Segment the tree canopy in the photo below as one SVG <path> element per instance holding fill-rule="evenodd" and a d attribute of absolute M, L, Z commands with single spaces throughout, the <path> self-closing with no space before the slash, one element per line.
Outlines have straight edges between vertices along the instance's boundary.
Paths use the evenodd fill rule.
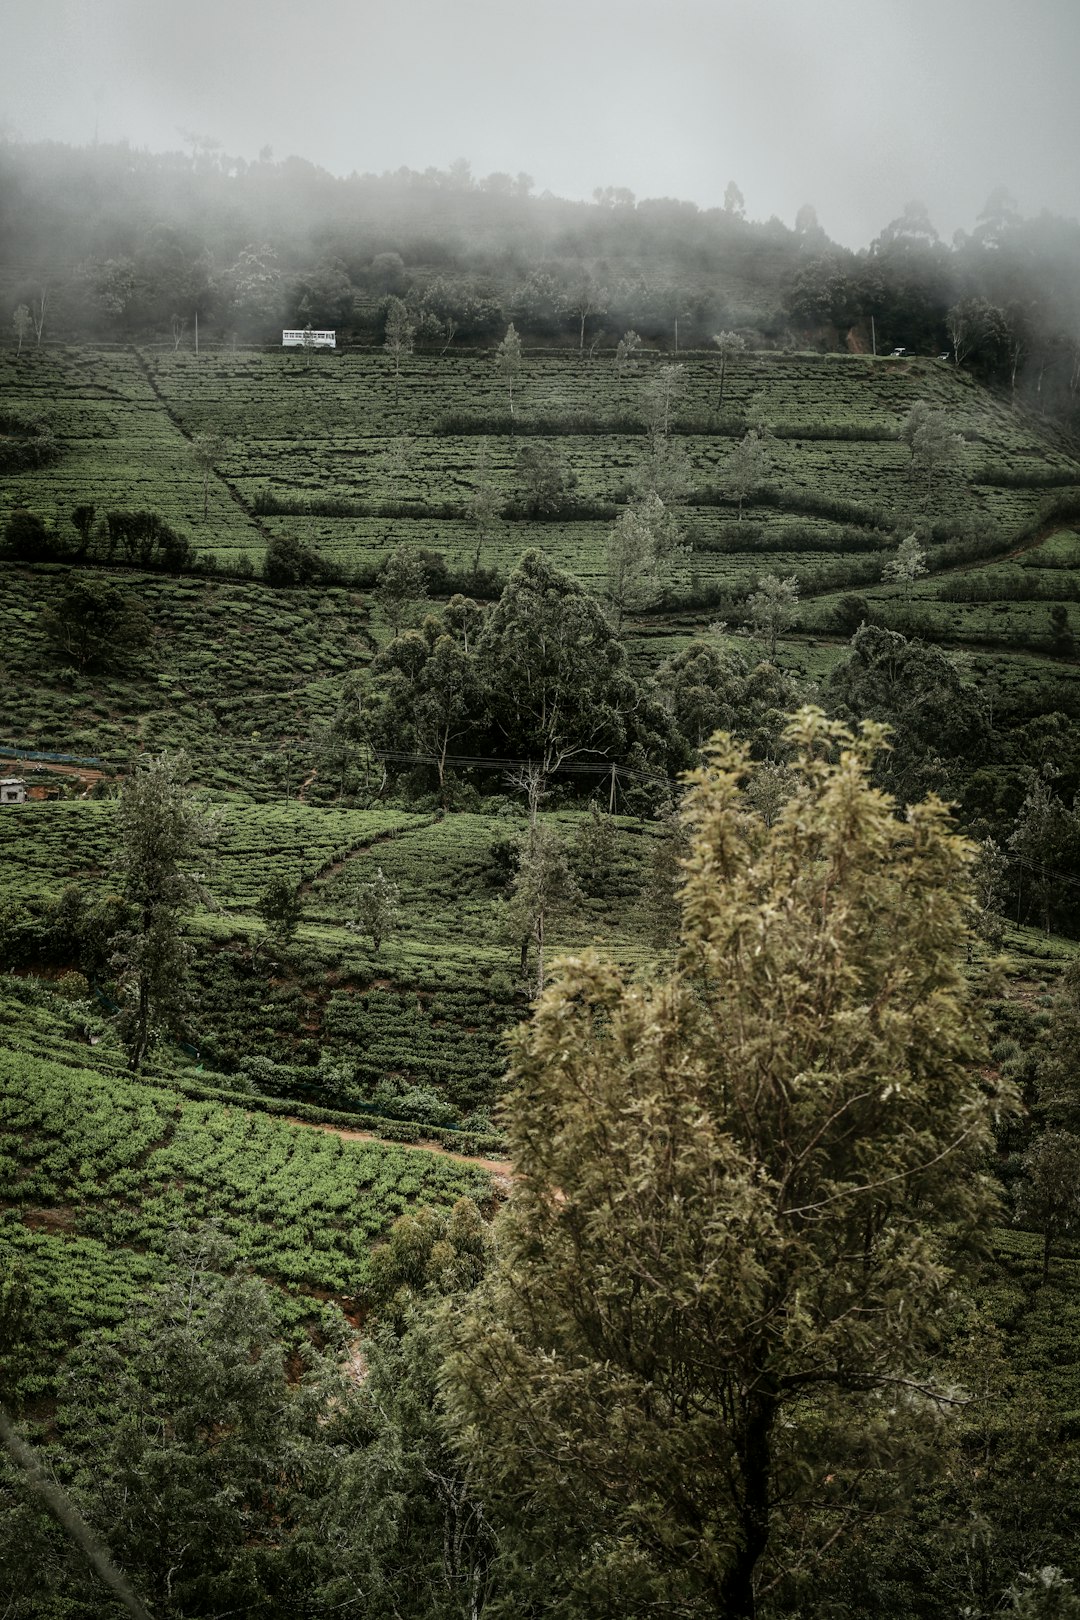
<path fill-rule="evenodd" d="M 588 1613 L 753 1616 L 761 1567 L 782 1575 L 787 1550 L 805 1560 L 857 1503 L 867 1462 L 896 1458 L 908 1430 L 942 1411 L 927 1362 L 954 1278 L 931 1224 L 950 1223 L 957 1244 L 976 1235 L 994 1205 L 980 1162 L 1000 1100 L 985 1091 L 977 1069 L 983 1031 L 957 962 L 965 937 L 964 885 L 974 850 L 952 832 L 944 806 L 931 798 L 900 819 L 870 778 L 882 731 L 871 723 L 857 735 L 807 709 L 791 725 L 795 791 L 770 824 L 748 807 L 742 789 L 754 773 L 745 748 L 718 734 L 689 797 L 691 849 L 682 890 L 682 938 L 672 973 L 644 984 L 592 954 L 564 961 L 513 1043 L 511 1132 L 516 1178 L 500 1231 L 500 1261 L 453 1327 L 446 1395 L 480 1479 L 540 1556 L 558 1541 L 560 1578 Z"/>

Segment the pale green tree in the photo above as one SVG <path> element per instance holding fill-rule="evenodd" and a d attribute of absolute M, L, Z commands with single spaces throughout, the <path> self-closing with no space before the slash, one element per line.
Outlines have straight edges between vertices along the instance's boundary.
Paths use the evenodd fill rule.
<path fill-rule="evenodd" d="M 203 433 L 194 435 L 191 441 L 191 454 L 196 466 L 202 477 L 203 509 L 203 522 L 207 520 L 210 481 L 217 464 L 222 458 L 227 448 L 228 442 L 224 435 L 217 433 Z"/>
<path fill-rule="evenodd" d="M 542 992 L 545 981 L 545 947 L 547 928 L 554 914 L 579 902 L 581 895 L 571 870 L 567 846 L 555 829 L 536 819 L 519 848 L 517 869 L 513 878 L 509 900 L 505 902 L 507 931 L 519 948 L 521 978 L 529 980 L 536 996 Z M 534 965 L 530 976 L 530 956 Z"/>
<path fill-rule="evenodd" d="M 650 492 L 623 509 L 608 533 L 606 592 L 617 631 L 621 635 L 626 614 L 653 606 L 662 596 L 669 565 L 680 549 L 680 531 L 676 521 L 656 492 Z"/>
<path fill-rule="evenodd" d="M 12 326 L 14 335 L 17 341 L 17 355 L 21 355 L 21 350 L 24 342 L 34 327 L 33 318 L 29 306 L 21 303 L 14 311 Z"/>
<path fill-rule="evenodd" d="M 196 904 L 207 899 L 201 868 L 213 838 L 213 823 L 185 784 L 187 765 L 183 756 L 165 754 L 144 759 L 123 784 L 117 808 L 117 859 L 124 897 L 129 907 L 129 924 L 117 938 L 113 964 L 120 992 L 119 1030 L 127 1050 L 129 1068 L 138 1072 L 156 1042 L 180 1024 L 188 1007 L 188 977 L 193 948 L 183 929 Z"/>
<path fill-rule="evenodd" d="M 622 377 L 628 372 L 636 370 L 638 363 L 638 354 L 642 341 L 638 333 L 632 329 L 628 329 L 620 339 L 616 347 L 614 367 L 617 376 Z"/>
<path fill-rule="evenodd" d="M 684 389 L 686 369 L 684 363 L 665 363 L 653 367 L 642 386 L 644 414 L 647 427 L 651 434 L 666 434 L 670 432 L 674 410 Z"/>
<path fill-rule="evenodd" d="M 631 477 L 631 487 L 638 497 L 657 496 L 668 508 L 685 504 L 693 486 L 693 469 L 683 445 L 671 434 L 650 433 L 646 438 L 640 460 Z"/>
<path fill-rule="evenodd" d="M 911 601 L 915 581 L 928 573 L 925 550 L 920 543 L 917 534 L 912 533 L 900 542 L 895 557 L 883 567 L 882 580 L 898 582 L 903 586 L 906 600 Z"/>
<path fill-rule="evenodd" d="M 917 401 L 900 427 L 900 439 L 909 449 L 909 480 L 914 490 L 921 487 L 924 510 L 930 506 L 934 493 L 948 473 L 956 468 L 960 460 L 964 441 L 948 412 L 930 406 L 927 401 Z"/>
<path fill-rule="evenodd" d="M 979 1073 L 986 1033 L 962 970 L 966 874 L 974 851 L 953 831 L 946 806 L 930 799 L 901 816 L 869 780 L 882 729 L 871 724 L 858 735 L 806 709 L 789 728 L 798 787 L 771 825 L 745 809 L 743 790 L 753 770 L 745 750 L 718 735 L 687 804 L 692 844 L 682 883 L 682 940 L 671 972 L 646 981 L 590 953 L 560 962 L 530 1021 L 513 1036 L 507 1123 L 515 1166 L 510 1199 L 498 1223 L 499 1261 L 451 1324 L 443 1389 L 481 1492 L 516 1522 L 539 1558 L 558 1528 L 558 1579 L 570 1591 L 567 1612 L 591 1612 L 589 1592 L 604 1592 L 603 1614 L 754 1617 L 761 1580 L 797 1560 L 803 1573 L 860 1504 L 868 1469 L 896 1467 L 914 1430 L 938 1428 L 952 1392 L 934 1385 L 931 1352 L 957 1288 L 952 1257 L 984 1232 L 995 1206 L 987 1163 L 995 1115 L 1005 1101 Z M 826 1495 L 831 1512 L 805 1514 Z"/>
<path fill-rule="evenodd" d="M 758 578 L 756 591 L 749 596 L 747 603 L 749 618 L 754 633 L 763 644 L 771 661 L 775 659 L 779 638 L 798 622 L 799 590 L 797 577 L 793 575 L 782 578 L 775 575 L 763 575 Z"/>
<path fill-rule="evenodd" d="M 720 369 L 717 411 L 721 413 L 723 409 L 726 371 L 729 362 L 746 349 L 745 341 L 739 334 L 729 330 L 724 330 L 713 335 L 712 340 L 719 350 L 720 356 Z"/>
<path fill-rule="evenodd" d="M 395 382 L 400 376 L 401 360 L 413 352 L 415 328 L 404 300 L 391 295 L 385 302 L 384 348 L 394 361 Z"/>
<path fill-rule="evenodd" d="M 350 913 L 345 927 L 370 938 L 375 951 L 379 953 L 383 940 L 398 929 L 402 911 L 399 887 L 378 867 L 373 878 L 366 880 L 359 876 L 359 868 L 354 872 L 346 890 L 346 906 Z"/>
<path fill-rule="evenodd" d="M 509 407 L 512 418 L 514 414 L 514 385 L 522 370 L 523 363 L 522 344 L 512 322 L 508 327 L 505 335 L 497 347 L 495 355 L 497 371 L 506 381 L 508 387 Z"/>
<path fill-rule="evenodd" d="M 975 932 L 991 947 L 1000 947 L 1004 932 L 1003 903 L 1005 896 L 1009 861 L 1005 853 L 993 838 L 987 837 L 978 844 L 978 857 L 973 868 L 972 879 L 974 908 L 972 922 Z"/>
<path fill-rule="evenodd" d="M 476 531 L 476 562 L 478 566 L 480 551 L 485 541 L 493 537 L 498 531 L 505 501 L 495 479 L 489 442 L 484 438 L 470 478 L 470 486 L 466 501 L 466 512 Z"/>
<path fill-rule="evenodd" d="M 723 485 L 729 497 L 737 501 L 739 522 L 743 517 L 743 505 L 748 498 L 765 480 L 770 464 L 770 456 L 761 433 L 756 429 L 750 429 L 733 449 L 723 470 Z"/>

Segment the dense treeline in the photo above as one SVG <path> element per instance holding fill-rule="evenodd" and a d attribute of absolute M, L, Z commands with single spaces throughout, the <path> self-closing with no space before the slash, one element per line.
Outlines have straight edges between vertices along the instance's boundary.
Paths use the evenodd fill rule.
<path fill-rule="evenodd" d="M 808 206 L 793 224 L 749 220 L 738 187 L 729 186 L 724 208 L 704 209 L 671 198 L 635 200 L 630 192 L 610 187 L 589 204 L 533 195 L 529 176 L 473 178 L 469 167 L 336 178 L 301 159 L 244 161 L 211 150 L 155 155 L 120 147 L 77 148 L 9 143 L 0 148 L 0 234 L 10 245 L 0 264 L 0 293 L 14 313 L 20 351 L 51 337 L 149 337 L 190 345 L 197 318 L 206 334 L 272 341 L 283 324 L 334 327 L 355 341 L 412 344 L 491 343 L 511 318 L 529 342 L 558 342 L 584 351 L 615 344 L 628 327 L 665 350 L 705 344 L 719 331 L 763 345 L 941 353 L 1063 420 L 1073 420 L 1080 394 L 1080 275 L 1077 224 L 1046 215 L 1027 221 L 1001 188 L 988 199 L 974 231 L 944 245 L 922 205 L 912 203 L 857 254 L 832 243 Z"/>

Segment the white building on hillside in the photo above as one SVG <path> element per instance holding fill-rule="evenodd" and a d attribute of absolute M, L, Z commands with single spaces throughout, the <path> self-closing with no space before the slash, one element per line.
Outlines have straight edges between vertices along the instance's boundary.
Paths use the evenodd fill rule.
<path fill-rule="evenodd" d="M 13 777 L 0 778 L 0 804 L 21 804 L 26 802 L 27 792 L 25 780 Z"/>

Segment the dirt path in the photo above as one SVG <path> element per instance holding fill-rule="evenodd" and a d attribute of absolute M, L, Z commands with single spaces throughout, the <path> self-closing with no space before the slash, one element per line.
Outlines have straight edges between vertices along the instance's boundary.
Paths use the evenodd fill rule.
<path fill-rule="evenodd" d="M 342 1140 L 375 1142 L 381 1145 L 423 1152 L 449 1158 L 472 1168 L 486 1171 L 496 1176 L 509 1178 L 513 1175 L 511 1162 L 478 1158 L 456 1153 L 437 1144 L 420 1142 L 413 1143 L 389 1142 L 378 1136 L 376 1132 L 307 1121 L 294 1116 L 285 1116 L 288 1123 L 311 1130 L 317 1130 L 333 1134 Z"/>
<path fill-rule="evenodd" d="M 1037 548 L 1059 533 L 1074 533 L 1077 525 L 1064 522 L 1055 519 L 1009 551 L 974 561 L 957 564 L 953 567 L 940 570 L 934 577 L 943 577 L 953 574 L 968 572 L 997 563 L 1007 561 Z"/>
<path fill-rule="evenodd" d="M 306 899 L 317 882 L 337 876 L 347 864 L 380 843 L 400 838 L 409 833 L 420 831 L 442 819 L 443 811 L 423 819 L 419 819 L 409 826 L 385 831 L 369 836 L 359 843 L 349 848 L 343 856 L 328 862 L 310 877 L 299 884 L 297 892 L 302 899 Z"/>

